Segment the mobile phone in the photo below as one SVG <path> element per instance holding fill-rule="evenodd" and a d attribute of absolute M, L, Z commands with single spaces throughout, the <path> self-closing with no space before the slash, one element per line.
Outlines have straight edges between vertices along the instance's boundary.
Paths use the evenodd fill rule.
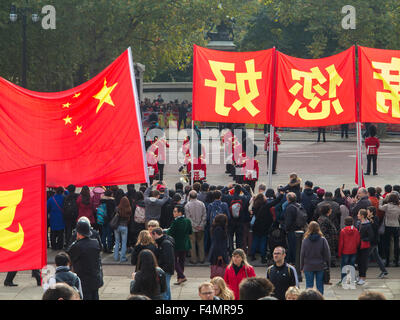
<path fill-rule="evenodd" d="M 345 188 L 345 184 L 343 184 L 342 187 L 343 190 Z"/>

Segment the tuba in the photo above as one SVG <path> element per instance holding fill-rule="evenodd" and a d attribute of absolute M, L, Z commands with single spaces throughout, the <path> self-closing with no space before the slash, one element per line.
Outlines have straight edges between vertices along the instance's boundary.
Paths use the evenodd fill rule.
<path fill-rule="evenodd" d="M 184 183 L 189 183 L 189 181 L 187 169 L 186 165 L 179 167 L 179 172 L 181 173 L 182 177 L 180 179 L 181 182 Z"/>

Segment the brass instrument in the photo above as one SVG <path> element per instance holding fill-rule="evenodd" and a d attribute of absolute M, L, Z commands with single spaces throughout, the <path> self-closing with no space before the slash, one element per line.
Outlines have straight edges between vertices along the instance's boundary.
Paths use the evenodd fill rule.
<path fill-rule="evenodd" d="M 180 179 L 181 182 L 184 183 L 189 183 L 189 179 L 188 175 L 187 166 L 185 165 L 179 168 L 179 172 L 181 173 L 182 177 Z"/>

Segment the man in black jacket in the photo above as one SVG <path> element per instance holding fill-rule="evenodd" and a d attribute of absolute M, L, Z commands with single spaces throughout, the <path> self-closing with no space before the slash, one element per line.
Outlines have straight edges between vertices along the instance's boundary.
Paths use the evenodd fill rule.
<path fill-rule="evenodd" d="M 274 286 L 274 291 L 273 296 L 280 300 L 285 300 L 285 294 L 288 288 L 292 286 L 300 287 L 299 286 L 296 269 L 292 266 L 286 263 L 285 264 L 286 251 L 283 247 L 279 246 L 274 249 L 273 256 L 274 264 L 267 269 L 267 273 L 266 278 L 270 280 Z"/>
<path fill-rule="evenodd" d="M 164 300 L 171 300 L 170 284 L 170 280 L 174 273 L 175 266 L 174 249 L 174 242 L 173 238 L 165 234 L 163 234 L 163 230 L 160 228 L 153 229 L 151 234 L 157 245 L 156 257 L 157 257 L 159 267 L 165 272 L 166 279 L 167 289 L 164 294 Z"/>
<path fill-rule="evenodd" d="M 284 219 L 285 229 L 287 234 L 288 246 L 288 263 L 295 264 L 296 244 L 296 239 L 295 232 L 297 229 L 296 221 L 297 213 L 298 208 L 296 204 L 296 194 L 290 191 L 287 195 L 288 204 L 285 211 Z"/>
<path fill-rule="evenodd" d="M 352 205 L 351 204 L 350 213 L 351 215 L 356 222 L 357 218 L 357 215 L 360 209 L 364 209 L 366 210 L 370 205 L 371 207 L 371 203 L 368 197 L 368 193 L 367 189 L 361 187 L 358 191 L 356 196 L 357 202 Z"/>
<path fill-rule="evenodd" d="M 301 195 L 301 203 L 302 205 L 306 211 L 308 216 L 308 220 L 307 221 L 308 223 L 312 220 L 314 212 L 314 203 L 312 202 L 316 202 L 317 196 L 313 191 L 313 182 L 309 181 L 306 181 L 304 185 L 304 190 Z"/>
<path fill-rule="evenodd" d="M 98 290 L 103 284 L 103 276 L 100 253 L 101 249 L 99 241 L 90 238 L 91 234 L 90 226 L 85 220 L 79 220 L 76 227 L 77 235 L 77 239 L 71 246 L 68 251 L 68 253 L 71 259 L 73 270 L 81 280 L 83 295 L 83 300 L 99 300 Z"/>

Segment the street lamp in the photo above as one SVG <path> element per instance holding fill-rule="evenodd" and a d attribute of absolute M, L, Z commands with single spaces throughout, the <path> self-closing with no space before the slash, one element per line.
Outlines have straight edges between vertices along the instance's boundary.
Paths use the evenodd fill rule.
<path fill-rule="evenodd" d="M 35 14 L 33 9 L 29 7 L 18 8 L 14 5 L 11 5 L 10 16 L 10 21 L 13 23 L 17 22 L 19 14 L 22 18 L 22 41 L 23 39 L 22 48 L 22 87 L 26 88 L 27 84 L 27 55 L 26 36 L 27 18 L 28 14 L 32 12 L 32 22 L 37 23 L 40 19 L 39 15 L 36 12 Z"/>

